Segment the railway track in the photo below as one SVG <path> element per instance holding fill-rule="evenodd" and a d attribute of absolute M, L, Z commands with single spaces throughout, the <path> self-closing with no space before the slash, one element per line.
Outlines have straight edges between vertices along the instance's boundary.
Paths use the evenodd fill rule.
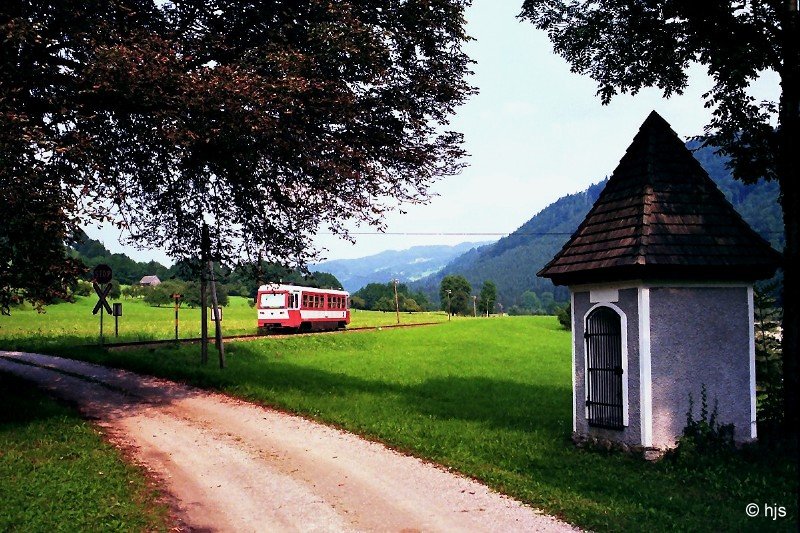
<path fill-rule="evenodd" d="M 283 333 L 228 335 L 222 337 L 223 342 L 234 341 L 248 341 L 269 338 L 277 338 L 289 336 L 303 336 L 354 332 L 371 331 L 378 329 L 384 329 L 407 328 L 427 326 L 440 324 L 442 322 L 425 322 L 427 323 L 404 324 L 400 324 L 377 326 L 368 326 L 342 329 L 338 330 L 317 331 L 301 333 L 293 333 L 287 332 Z M 117 350 L 129 348 L 156 347 L 161 345 L 178 344 L 196 344 L 203 340 L 199 337 L 187 338 L 156 340 L 137 341 L 119 342 L 106 342 L 101 345 L 108 349 Z M 211 344 L 215 343 L 215 339 L 213 335 L 208 337 Z M 99 344 L 92 344 L 91 347 L 99 346 Z"/>

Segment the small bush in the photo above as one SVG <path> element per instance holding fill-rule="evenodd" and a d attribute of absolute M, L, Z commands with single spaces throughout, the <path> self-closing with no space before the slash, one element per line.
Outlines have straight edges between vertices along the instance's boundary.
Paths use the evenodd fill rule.
<path fill-rule="evenodd" d="M 561 307 L 557 310 L 556 315 L 559 322 L 564 329 L 571 331 L 572 321 L 571 303 L 567 303 L 566 306 Z"/>
<path fill-rule="evenodd" d="M 73 294 L 80 296 L 90 296 L 94 291 L 91 282 L 83 280 L 78 280 L 74 289 Z"/>
<path fill-rule="evenodd" d="M 694 402 L 691 393 L 689 397 L 689 408 L 687 412 L 687 423 L 679 440 L 677 447 L 669 454 L 674 458 L 701 458 L 729 452 L 735 449 L 734 438 L 734 424 L 718 424 L 718 403 L 715 399 L 713 410 L 709 414 L 708 405 L 707 390 L 704 384 L 701 389 L 701 406 L 699 419 L 694 419 Z"/>

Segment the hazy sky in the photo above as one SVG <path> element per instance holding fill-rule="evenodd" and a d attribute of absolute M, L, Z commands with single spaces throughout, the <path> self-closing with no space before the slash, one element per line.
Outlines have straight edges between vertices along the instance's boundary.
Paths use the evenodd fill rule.
<path fill-rule="evenodd" d="M 425 205 L 406 207 L 406 214 L 393 213 L 387 217 L 387 234 L 376 234 L 372 228 L 361 228 L 355 245 L 324 234 L 317 237 L 316 244 L 327 249 L 324 255 L 329 259 L 362 257 L 390 249 L 401 249 L 424 244 L 456 244 L 461 242 L 493 240 L 501 236 L 470 235 L 511 233 L 543 208 L 562 196 L 580 191 L 613 171 L 642 122 L 653 109 L 660 113 L 683 139 L 701 132 L 711 113 L 703 107 L 702 94 L 712 86 L 702 67 L 693 68 L 686 94 L 665 101 L 658 90 L 645 90 L 635 96 L 619 95 L 606 107 L 595 95 L 597 86 L 590 78 L 571 73 L 566 62 L 554 54 L 546 34 L 515 18 L 523 0 L 476 0 L 467 13 L 468 33 L 476 39 L 466 49 L 475 62 L 471 83 L 481 90 L 454 116 L 451 128 L 464 133 L 469 166 L 459 175 L 442 179 L 431 189 L 439 195 Z M 139 260 L 155 259 L 166 264 L 172 263 L 158 250 L 139 251 L 119 244 L 114 229 L 87 228 L 88 235 L 101 240 L 114 252 L 122 251 Z M 767 76 L 754 86 L 753 93 L 762 98 L 777 99 L 778 85 L 776 76 Z M 466 235 L 414 235 L 420 233 L 457 233 Z"/>

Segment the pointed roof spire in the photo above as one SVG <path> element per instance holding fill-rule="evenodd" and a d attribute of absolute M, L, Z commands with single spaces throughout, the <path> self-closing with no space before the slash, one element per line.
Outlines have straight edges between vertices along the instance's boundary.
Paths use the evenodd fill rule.
<path fill-rule="evenodd" d="M 772 277 L 781 256 L 742 219 L 667 122 L 654 110 L 643 123 L 600 196 L 582 223 L 562 249 L 538 274 L 562 285 L 633 279 L 751 280 Z"/>

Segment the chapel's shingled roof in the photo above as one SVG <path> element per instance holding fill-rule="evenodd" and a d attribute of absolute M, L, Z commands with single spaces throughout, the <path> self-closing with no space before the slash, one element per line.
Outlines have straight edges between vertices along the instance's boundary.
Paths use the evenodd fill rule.
<path fill-rule="evenodd" d="M 772 277 L 781 256 L 741 218 L 666 121 L 654 111 L 644 122 L 592 209 L 564 247 L 538 274 L 562 285 L 631 279 L 753 280 Z"/>

